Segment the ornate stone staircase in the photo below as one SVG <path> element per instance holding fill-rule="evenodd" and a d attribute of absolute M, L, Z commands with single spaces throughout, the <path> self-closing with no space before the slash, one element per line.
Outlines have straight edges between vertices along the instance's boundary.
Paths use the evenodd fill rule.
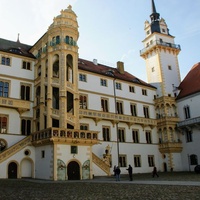
<path fill-rule="evenodd" d="M 31 144 L 32 136 L 27 136 L 27 137 L 15 144 L 4 151 L 0 153 L 0 163 L 4 161 L 19 151 L 28 145 Z"/>
<path fill-rule="evenodd" d="M 103 160 L 93 153 L 92 154 L 92 161 L 101 169 L 109 176 L 111 175 L 110 170 L 110 165 L 109 165 Z"/>

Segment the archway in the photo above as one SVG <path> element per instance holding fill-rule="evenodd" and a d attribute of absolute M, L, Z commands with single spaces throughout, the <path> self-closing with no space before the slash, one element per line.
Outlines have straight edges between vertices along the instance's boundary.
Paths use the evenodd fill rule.
<path fill-rule="evenodd" d="M 67 169 L 68 180 L 80 180 L 80 168 L 79 164 L 75 161 L 72 161 L 68 164 Z"/>
<path fill-rule="evenodd" d="M 15 162 L 11 162 L 8 166 L 8 178 L 12 179 L 16 179 L 17 177 L 17 164 Z"/>
<path fill-rule="evenodd" d="M 167 172 L 167 164 L 164 162 L 163 164 L 164 172 Z"/>

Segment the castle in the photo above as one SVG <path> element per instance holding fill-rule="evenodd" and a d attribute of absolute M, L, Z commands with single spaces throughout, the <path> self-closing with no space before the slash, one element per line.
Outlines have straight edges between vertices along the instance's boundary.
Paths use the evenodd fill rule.
<path fill-rule="evenodd" d="M 200 96 L 200 63 L 195 64 L 181 82 L 178 58 L 181 47 L 174 42 L 174 37 L 169 32 L 167 24 L 157 11 L 153 0 L 150 21 L 145 21 L 145 37 L 143 41 L 144 47 L 140 52 L 140 56 L 145 60 L 148 82 L 147 83 L 124 70 L 124 62 L 117 62 L 116 68 L 100 64 L 95 58 L 92 62 L 78 57 L 78 41 L 79 35 L 77 17 L 71 6 L 64 10 L 55 18 L 45 34 L 32 46 L 0 38 L 0 173 L 0 178 L 34 178 L 52 180 L 68 180 L 91 179 L 95 176 L 112 175 L 114 165 L 119 165 L 122 174 L 127 173 L 126 169 L 128 165 L 132 165 L 134 173 L 147 173 L 152 171 L 153 166 L 157 166 L 158 171 L 193 171 L 200 158 L 200 153 L 198 149 L 198 141 L 200 141 L 200 109 L 198 100 Z"/>

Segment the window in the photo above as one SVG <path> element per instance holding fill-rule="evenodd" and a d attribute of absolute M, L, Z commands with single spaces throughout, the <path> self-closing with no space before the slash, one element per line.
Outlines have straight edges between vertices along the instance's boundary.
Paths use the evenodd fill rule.
<path fill-rule="evenodd" d="M 41 152 L 41 158 L 45 158 L 45 151 L 43 149 Z"/>
<path fill-rule="evenodd" d="M 86 82 L 86 75 L 84 74 L 79 74 L 79 81 Z"/>
<path fill-rule="evenodd" d="M 132 134 L 133 142 L 135 143 L 139 143 L 139 130 L 132 130 Z"/>
<path fill-rule="evenodd" d="M 126 167 L 127 166 L 126 163 L 126 155 L 119 155 L 119 163 L 120 167 Z"/>
<path fill-rule="evenodd" d="M 116 104 L 117 108 L 117 113 L 119 114 L 123 114 L 123 103 L 118 101 L 116 102 L 117 106 Z"/>
<path fill-rule="evenodd" d="M 147 90 L 146 89 L 142 89 L 142 95 L 148 96 L 147 95 Z"/>
<path fill-rule="evenodd" d="M 191 130 L 187 130 L 186 133 L 186 142 L 192 142 L 193 141 L 192 138 L 192 131 Z"/>
<path fill-rule="evenodd" d="M 8 121 L 8 116 L 2 115 L 0 115 L 0 133 L 7 133 Z"/>
<path fill-rule="evenodd" d="M 24 69 L 31 70 L 31 63 L 29 62 L 23 61 L 22 64 L 22 68 Z"/>
<path fill-rule="evenodd" d="M 1 64 L 4 65 L 10 66 L 10 58 L 8 57 L 2 57 L 1 60 Z"/>
<path fill-rule="evenodd" d="M 135 93 L 135 90 L 134 86 L 129 86 L 129 92 L 134 93 Z"/>
<path fill-rule="evenodd" d="M 197 155 L 192 154 L 191 156 L 190 154 L 190 164 L 193 165 L 198 165 L 198 160 Z"/>
<path fill-rule="evenodd" d="M 110 128 L 108 127 L 103 127 L 102 131 L 103 133 L 103 141 L 110 141 Z"/>
<path fill-rule="evenodd" d="M 38 77 L 42 76 L 41 75 L 41 64 L 38 68 L 37 73 L 38 73 Z"/>
<path fill-rule="evenodd" d="M 119 142 L 125 142 L 125 130 L 123 128 L 119 128 L 118 131 L 118 136 Z"/>
<path fill-rule="evenodd" d="M 80 126 L 80 130 L 89 130 L 89 125 L 87 124 L 81 124 Z"/>
<path fill-rule="evenodd" d="M 52 87 L 54 88 L 52 88 L 53 92 L 52 91 L 53 95 L 53 103 L 52 101 L 53 105 L 53 109 L 59 109 L 59 88 Z"/>
<path fill-rule="evenodd" d="M 141 156 L 139 155 L 135 155 L 134 158 L 134 166 L 137 167 L 141 167 Z"/>
<path fill-rule="evenodd" d="M 155 70 L 154 66 L 153 68 L 152 66 L 152 72 L 156 71 Z"/>
<path fill-rule="evenodd" d="M 26 85 L 22 84 L 24 85 L 21 85 L 21 99 L 24 100 L 28 100 L 29 102 L 30 98 L 30 86 Z"/>
<path fill-rule="evenodd" d="M 103 86 L 107 86 L 107 80 L 105 79 L 100 79 L 100 85 Z"/>
<path fill-rule="evenodd" d="M 8 82 L 0 81 L 0 97 L 8 97 L 9 95 L 9 83 Z"/>
<path fill-rule="evenodd" d="M 163 43 L 163 40 L 161 38 L 159 39 L 160 43 Z"/>
<path fill-rule="evenodd" d="M 101 108 L 103 112 L 108 112 L 108 100 L 103 98 L 101 100 Z"/>
<path fill-rule="evenodd" d="M 186 119 L 190 118 L 190 108 L 187 104 L 185 107 L 184 105 L 184 109 L 185 119 Z"/>
<path fill-rule="evenodd" d="M 87 96 L 85 95 L 80 95 L 79 98 L 79 108 L 82 109 L 87 109 Z"/>
<path fill-rule="evenodd" d="M 78 147 L 76 146 L 71 146 L 71 154 L 77 154 L 78 152 Z"/>
<path fill-rule="evenodd" d="M 169 64 L 168 66 L 168 70 L 172 70 L 172 68 Z"/>
<path fill-rule="evenodd" d="M 165 33 L 166 32 L 165 29 L 161 29 L 163 30 L 161 31 Z"/>
<path fill-rule="evenodd" d="M 31 120 L 27 119 L 22 119 L 21 122 L 21 133 L 22 135 L 26 135 L 27 136 L 31 134 Z"/>
<path fill-rule="evenodd" d="M 149 144 L 153 143 L 152 142 L 151 136 L 151 132 L 150 131 L 146 131 L 145 133 L 146 137 L 146 142 Z"/>
<path fill-rule="evenodd" d="M 121 83 L 117 82 L 116 82 L 115 86 L 116 84 L 116 89 L 121 90 L 122 90 L 122 88 Z"/>
<path fill-rule="evenodd" d="M 130 104 L 131 115 L 133 116 L 137 116 L 137 113 L 136 104 Z"/>
<path fill-rule="evenodd" d="M 148 36 L 150 33 L 149 29 L 146 33 Z"/>
<path fill-rule="evenodd" d="M 148 161 L 149 167 L 153 167 L 154 165 L 154 156 L 152 155 L 148 155 Z"/>
<path fill-rule="evenodd" d="M 144 117 L 147 118 L 149 118 L 149 108 L 147 106 L 143 106 Z"/>

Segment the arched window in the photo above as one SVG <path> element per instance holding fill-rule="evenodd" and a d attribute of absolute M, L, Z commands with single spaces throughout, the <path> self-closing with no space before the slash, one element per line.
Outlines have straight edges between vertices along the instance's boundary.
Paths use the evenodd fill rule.
<path fill-rule="evenodd" d="M 59 56 L 57 55 L 56 54 L 53 58 L 53 77 L 59 78 Z"/>
<path fill-rule="evenodd" d="M 73 82 L 73 59 L 72 55 L 68 54 L 67 56 L 67 60 L 66 67 L 67 65 L 66 74 L 67 81 L 71 82 L 72 84 Z"/>

